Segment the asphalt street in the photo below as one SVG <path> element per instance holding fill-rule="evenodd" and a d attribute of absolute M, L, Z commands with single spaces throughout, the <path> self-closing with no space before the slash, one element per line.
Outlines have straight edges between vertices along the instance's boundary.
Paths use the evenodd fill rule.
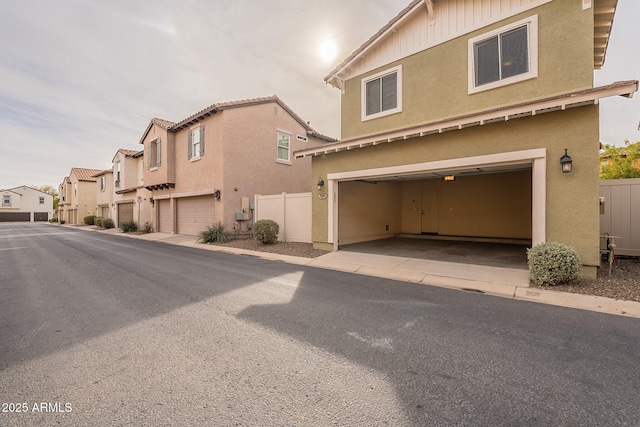
<path fill-rule="evenodd" d="M 0 223 L 0 426 L 67 425 L 200 426 L 411 426 L 460 425 L 595 426 L 640 425 L 640 319 L 570 309 L 416 284 L 135 239 L 46 224 Z"/>

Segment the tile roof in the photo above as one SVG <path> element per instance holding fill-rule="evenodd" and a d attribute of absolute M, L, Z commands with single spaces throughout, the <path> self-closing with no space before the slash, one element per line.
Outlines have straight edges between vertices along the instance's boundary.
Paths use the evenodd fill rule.
<path fill-rule="evenodd" d="M 275 95 L 267 97 L 263 97 L 224 102 L 213 104 L 182 120 L 176 123 L 161 119 L 153 118 L 147 127 L 140 141 L 142 143 L 153 125 L 157 125 L 172 132 L 176 132 L 186 127 L 218 112 L 228 109 L 244 107 L 269 103 L 276 103 L 304 127 L 310 135 L 329 142 L 335 142 L 336 139 L 324 135 L 317 132 L 285 103 L 278 97 L 278 96 Z"/>
<path fill-rule="evenodd" d="M 70 175 L 75 173 L 76 178 L 80 181 L 84 181 L 95 182 L 97 181 L 94 175 L 99 174 L 104 170 L 89 169 L 83 168 L 72 168 Z"/>
<path fill-rule="evenodd" d="M 113 173 L 113 170 L 111 169 L 107 169 L 99 172 L 91 176 L 95 177 L 98 177 L 109 173 Z"/>
<path fill-rule="evenodd" d="M 134 156 L 135 155 L 139 152 L 139 150 L 121 149 L 119 149 L 118 152 L 123 153 L 125 156 L 130 157 Z"/>

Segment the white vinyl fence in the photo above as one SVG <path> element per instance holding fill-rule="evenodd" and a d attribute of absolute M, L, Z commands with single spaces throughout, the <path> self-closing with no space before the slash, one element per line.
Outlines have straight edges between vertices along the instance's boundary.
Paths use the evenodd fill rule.
<path fill-rule="evenodd" d="M 279 224 L 279 241 L 312 243 L 311 233 L 312 225 L 312 206 L 311 192 L 308 193 L 283 193 L 275 195 L 255 195 L 255 221 L 263 219 L 271 219 Z"/>
<path fill-rule="evenodd" d="M 616 240 L 616 253 L 623 255 L 640 256 L 640 179 L 619 179 L 615 180 L 600 180 L 600 198 L 601 202 L 600 229 L 601 234 L 607 233 L 613 236 L 620 236 L 620 240 Z"/>

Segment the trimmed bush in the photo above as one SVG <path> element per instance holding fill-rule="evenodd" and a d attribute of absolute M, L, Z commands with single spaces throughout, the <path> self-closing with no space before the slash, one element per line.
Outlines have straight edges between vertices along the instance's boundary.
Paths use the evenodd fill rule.
<path fill-rule="evenodd" d="M 145 222 L 141 231 L 145 234 L 151 233 L 153 231 L 152 226 L 149 222 Z"/>
<path fill-rule="evenodd" d="M 266 219 L 264 220 L 260 220 L 255 223 L 253 229 L 253 234 L 254 238 L 264 244 L 272 244 L 276 242 L 278 237 L 279 229 L 278 223 L 272 220 Z"/>
<path fill-rule="evenodd" d="M 115 225 L 114 221 L 110 218 L 103 218 L 102 221 L 102 226 L 106 229 L 110 229 L 115 227 Z"/>
<path fill-rule="evenodd" d="M 58 218 L 56 217 L 52 218 L 48 221 L 51 223 L 58 223 Z"/>
<path fill-rule="evenodd" d="M 84 217 L 84 221 L 83 219 L 85 225 L 94 225 L 96 216 L 94 215 L 88 215 Z"/>
<path fill-rule="evenodd" d="M 207 228 L 199 234 L 199 242 L 204 243 L 215 243 L 213 242 L 222 243 L 227 243 L 230 239 L 225 225 L 219 222 L 212 226 L 207 226 Z"/>
<path fill-rule="evenodd" d="M 60 224 L 64 224 L 67 222 L 64 220 L 60 220 L 59 222 Z"/>
<path fill-rule="evenodd" d="M 574 249 L 564 244 L 553 242 L 547 242 L 535 246 L 527 251 L 527 255 L 531 281 L 537 285 L 552 286 L 573 281 L 579 278 L 581 267 L 581 261 Z"/>
<path fill-rule="evenodd" d="M 136 232 L 138 229 L 137 223 L 135 221 L 131 220 L 132 221 L 124 222 L 121 227 L 122 231 L 126 233 L 129 232 Z"/>
<path fill-rule="evenodd" d="M 102 219 L 104 218 L 100 217 L 96 217 L 94 221 L 94 224 L 99 227 L 102 227 Z"/>

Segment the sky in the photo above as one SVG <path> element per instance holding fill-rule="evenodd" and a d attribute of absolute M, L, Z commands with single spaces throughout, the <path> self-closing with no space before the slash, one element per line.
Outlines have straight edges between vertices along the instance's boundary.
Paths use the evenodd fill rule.
<path fill-rule="evenodd" d="M 410 2 L 410 0 L 233 0 L 120 0 L 98 1 L 76 0 L 0 0 L 0 189 L 26 185 L 48 185 L 56 187 L 73 167 L 108 169 L 118 148 L 140 150 L 139 141 L 151 118 L 157 117 L 177 122 L 214 103 L 276 95 L 320 133 L 340 137 L 340 91 L 324 83 L 324 77 Z M 640 79 L 639 30 L 640 0 L 620 0 L 604 67 L 593 74 L 596 87 L 620 80 Z M 615 145 L 639 141 L 640 93 L 631 100 L 619 97 L 601 100 L 601 142 Z"/>

